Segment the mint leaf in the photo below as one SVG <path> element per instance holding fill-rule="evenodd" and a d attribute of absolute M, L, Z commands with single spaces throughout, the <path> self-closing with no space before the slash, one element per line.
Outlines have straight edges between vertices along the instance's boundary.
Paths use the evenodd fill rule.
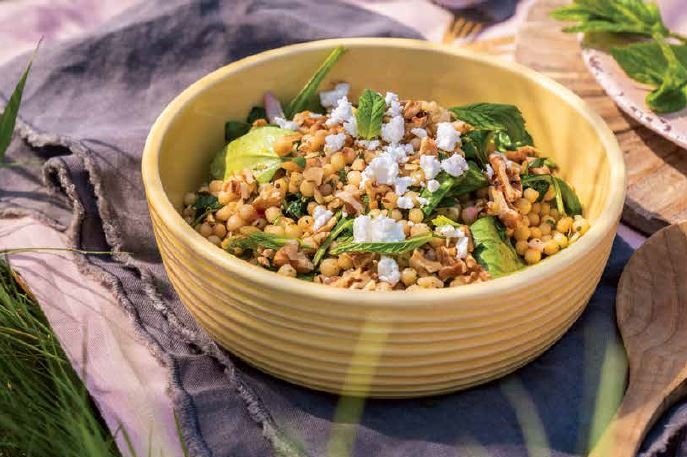
<path fill-rule="evenodd" d="M 413 251 L 413 250 L 422 246 L 430 241 L 435 236 L 431 233 L 419 235 L 400 242 L 367 242 L 359 243 L 355 242 L 351 239 L 339 243 L 335 248 L 329 252 L 333 255 L 338 255 L 347 252 L 358 252 L 375 253 L 387 255 L 398 255 Z"/>
<path fill-rule="evenodd" d="M 8 148 L 12 138 L 22 98 L 25 85 L 36 53 L 40 45 L 40 41 L 30 59 L 27 66 L 16 85 L 0 117 L 0 163 L 4 162 L 6 150 Z"/>
<path fill-rule="evenodd" d="M 642 0 L 575 0 L 571 5 L 564 6 L 552 12 L 551 16 L 556 19 L 569 22 L 577 22 L 577 24 L 564 29 L 564 31 L 573 33 L 582 32 L 596 32 L 627 33 L 648 36 L 653 36 L 657 33 L 665 37 L 670 34 L 661 17 L 658 7 L 653 3 Z"/>
<path fill-rule="evenodd" d="M 356 114 L 358 136 L 368 140 L 379 136 L 381 133 L 382 122 L 386 107 L 385 99 L 378 93 L 367 88 L 360 96 Z"/>
<path fill-rule="evenodd" d="M 230 142 L 244 135 L 249 132 L 251 128 L 251 124 L 245 122 L 237 121 L 227 121 L 225 124 L 225 141 Z"/>
<path fill-rule="evenodd" d="M 525 125 L 525 121 L 519 109 L 515 105 L 486 103 L 478 103 L 476 104 L 450 108 L 457 118 L 469 124 L 478 129 L 492 131 L 496 133 L 496 142 L 500 149 L 508 149 L 512 150 L 518 147 L 528 145 L 533 145 L 532 137 L 526 129 Z"/>
<path fill-rule="evenodd" d="M 578 197 L 569 185 L 563 180 L 557 177 L 550 175 L 523 175 L 521 178 L 523 189 L 532 188 L 538 191 L 541 200 L 548 190 L 550 186 L 554 186 L 556 204 L 558 211 L 562 214 L 575 215 L 582 214 L 582 206 Z"/>
<path fill-rule="evenodd" d="M 657 113 L 668 113 L 683 110 L 687 105 L 687 95 L 684 90 L 687 83 L 687 70 L 678 59 L 675 52 L 665 39 L 659 36 L 654 36 L 667 63 L 662 82 L 658 88 L 647 96 L 646 101 L 648 106 Z"/>
<path fill-rule="evenodd" d="M 208 193 L 203 193 L 198 195 L 195 202 L 192 206 L 193 209 L 195 209 L 195 222 L 196 224 L 202 221 L 207 215 L 220 209 L 222 206 L 216 197 Z"/>
<path fill-rule="evenodd" d="M 294 115 L 310 107 L 315 111 L 322 111 L 315 108 L 320 105 L 316 98 L 318 88 L 325 77 L 345 52 L 344 46 L 337 46 L 328 56 L 315 73 L 298 94 L 289 104 L 285 111 L 286 119 L 292 119 Z"/>
<path fill-rule="evenodd" d="M 461 136 L 462 144 L 461 148 L 465 153 L 465 158 L 476 161 L 480 166 L 485 167 L 488 163 L 488 147 L 494 136 L 492 130 L 473 130 Z"/>
<path fill-rule="evenodd" d="M 479 219 L 470 226 L 470 231 L 473 238 L 475 248 L 472 253 L 475 258 L 482 267 L 489 272 L 492 277 L 497 278 L 511 273 L 523 268 L 524 264 L 514 249 L 510 242 L 502 237 L 503 228 L 500 224 L 497 219 L 492 216 L 487 216 Z"/>
<path fill-rule="evenodd" d="M 429 216 L 440 204 L 445 197 L 457 197 L 488 186 L 489 182 L 485 175 L 473 162 L 469 162 L 469 168 L 460 177 L 454 177 L 442 172 L 437 178 L 440 183 L 439 187 L 434 193 L 425 188 L 421 193 L 421 197 L 427 199 L 427 203 L 422 209 L 425 216 Z"/>

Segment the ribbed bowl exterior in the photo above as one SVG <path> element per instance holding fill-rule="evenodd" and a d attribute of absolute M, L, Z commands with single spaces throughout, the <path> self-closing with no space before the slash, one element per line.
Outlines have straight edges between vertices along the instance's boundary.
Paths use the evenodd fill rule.
<path fill-rule="evenodd" d="M 319 390 L 352 395 L 394 398 L 434 395 L 472 386 L 502 376 L 531 361 L 558 340 L 584 310 L 608 259 L 624 197 L 625 169 L 618 146 L 608 128 L 573 94 L 541 76 L 518 66 L 497 64 L 484 57 L 414 41 L 387 39 L 355 39 L 308 43 L 265 53 L 222 68 L 187 89 L 165 110 L 152 129 L 145 150 L 143 172 L 154 231 L 169 278 L 189 312 L 215 340 L 251 365 L 285 380 Z M 300 83 L 328 50 L 340 42 L 350 50 L 330 80 L 345 79 L 359 91 L 367 86 L 382 91 L 388 76 L 358 76 L 356 57 L 380 56 L 385 69 L 406 69 L 389 88 L 405 96 L 433 98 L 444 104 L 476 100 L 514 102 L 521 106 L 533 130 L 576 187 L 594 227 L 579 242 L 550 259 L 520 273 L 485 283 L 449 289 L 418 292 L 370 292 L 341 290 L 278 276 L 226 254 L 199 236 L 177 213 L 184 193 L 195 189 L 203 179 L 212 153 L 220 147 L 223 122 L 230 117 L 240 118 L 267 88 L 294 94 Z M 409 61 L 425 69 L 438 62 L 449 66 L 440 74 L 461 69 L 456 87 L 473 74 L 491 74 L 500 90 L 483 90 L 466 80 L 471 93 L 457 97 L 436 81 L 429 90 L 417 89 L 420 70 L 408 68 Z"/>

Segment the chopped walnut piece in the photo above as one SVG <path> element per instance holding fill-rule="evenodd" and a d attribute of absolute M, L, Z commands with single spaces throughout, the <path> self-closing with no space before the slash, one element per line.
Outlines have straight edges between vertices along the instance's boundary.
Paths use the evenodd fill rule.
<path fill-rule="evenodd" d="M 507 202 L 512 203 L 522 197 L 522 186 L 519 175 L 516 170 L 511 170 L 502 154 L 498 153 L 492 153 L 489 157 L 489 161 L 491 166 L 494 171 L 494 175 L 491 182 L 502 192 Z"/>
<path fill-rule="evenodd" d="M 487 204 L 487 208 L 490 214 L 495 214 L 508 228 L 515 228 L 522 217 L 516 210 L 509 206 L 508 202 L 506 200 L 502 191 L 497 189 L 493 186 L 489 187 L 490 200 Z"/>
<path fill-rule="evenodd" d="M 428 274 L 434 273 L 438 271 L 442 268 L 442 264 L 439 261 L 428 259 L 422 249 L 415 249 L 409 261 L 409 265 L 416 270 L 421 273 Z"/>
<path fill-rule="evenodd" d="M 275 266 L 280 267 L 286 264 L 290 264 L 298 273 L 306 273 L 311 271 L 314 269 L 314 265 L 310 260 L 303 252 L 299 251 L 299 246 L 298 242 L 294 240 L 277 250 L 274 256 L 273 262 Z"/>

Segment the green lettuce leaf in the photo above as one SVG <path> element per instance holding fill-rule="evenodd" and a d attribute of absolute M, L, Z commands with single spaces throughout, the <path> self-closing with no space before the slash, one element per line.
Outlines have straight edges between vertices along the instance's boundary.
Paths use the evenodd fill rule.
<path fill-rule="evenodd" d="M 386 107 L 385 99 L 378 93 L 367 88 L 360 97 L 356 114 L 358 136 L 368 140 L 379 136 L 381 133 L 382 122 Z"/>
<path fill-rule="evenodd" d="M 276 172 L 281 167 L 282 159 L 273 149 L 274 142 L 281 137 L 293 134 L 293 131 L 272 126 L 266 126 L 253 130 L 229 143 L 225 148 L 225 162 L 224 179 L 238 173 L 247 168 L 251 170 L 259 183 L 266 183 L 270 181 Z"/>
<path fill-rule="evenodd" d="M 514 272 L 521 269 L 525 266 L 508 239 L 504 235 L 504 231 L 497 219 L 492 216 L 487 216 L 479 219 L 470 226 L 470 231 L 472 235 L 475 247 L 472 254 L 482 267 L 489 272 L 492 277 L 497 278 Z"/>

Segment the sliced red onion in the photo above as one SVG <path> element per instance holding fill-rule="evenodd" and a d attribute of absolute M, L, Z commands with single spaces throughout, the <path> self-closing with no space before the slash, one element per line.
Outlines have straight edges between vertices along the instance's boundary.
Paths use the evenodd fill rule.
<path fill-rule="evenodd" d="M 267 117 L 269 122 L 274 123 L 275 118 L 278 117 L 284 118 L 285 115 L 280 101 L 276 97 L 272 92 L 269 91 L 264 94 L 264 105 Z"/>

